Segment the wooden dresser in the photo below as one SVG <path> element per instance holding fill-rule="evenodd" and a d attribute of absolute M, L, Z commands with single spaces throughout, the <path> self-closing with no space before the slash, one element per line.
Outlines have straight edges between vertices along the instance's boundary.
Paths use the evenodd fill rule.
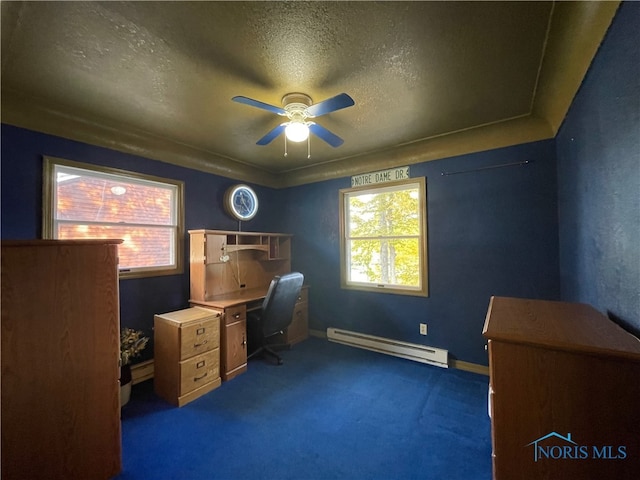
<path fill-rule="evenodd" d="M 2 242 L 1 260 L 2 376 L 2 479 L 108 479 L 119 473 L 121 466 L 121 441 L 119 383 L 119 341 L 118 246 L 121 240 L 69 241 L 44 240 L 20 242 Z"/>
<path fill-rule="evenodd" d="M 531 479 L 640 479 L 640 341 L 590 306 L 583 304 L 498 297 L 492 297 L 482 334 L 488 339 L 490 377 L 489 409 L 491 414 L 494 480 Z"/>
<path fill-rule="evenodd" d="M 220 386 L 220 320 L 223 312 L 217 310 L 195 307 L 154 316 L 154 346 L 155 356 L 154 389 L 157 394 L 174 405 L 181 406 Z"/>
<path fill-rule="evenodd" d="M 291 272 L 291 235 L 278 233 L 244 232 L 209 230 L 190 230 L 190 305 L 213 309 L 221 312 L 221 380 L 229 380 L 247 370 L 247 341 L 246 324 L 247 312 L 261 307 L 270 283 L 274 276 Z M 293 344 L 308 338 L 308 288 L 304 287 L 295 308 L 292 323 L 285 332 L 281 343 Z"/>

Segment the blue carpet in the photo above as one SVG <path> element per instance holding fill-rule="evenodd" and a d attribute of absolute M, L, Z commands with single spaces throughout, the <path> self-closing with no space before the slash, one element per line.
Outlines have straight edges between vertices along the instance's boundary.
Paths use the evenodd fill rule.
<path fill-rule="evenodd" d="M 491 454 L 490 425 L 486 407 L 488 377 L 452 369 L 444 369 L 312 338 L 283 353 L 284 365 L 275 366 L 258 359 L 250 361 L 248 371 L 182 408 L 174 408 L 154 395 L 152 381 L 133 386 L 132 401 L 122 409 L 123 448 L 123 472 L 115 478 L 121 480 L 300 479 L 414 479 L 479 480 L 491 478 Z"/>

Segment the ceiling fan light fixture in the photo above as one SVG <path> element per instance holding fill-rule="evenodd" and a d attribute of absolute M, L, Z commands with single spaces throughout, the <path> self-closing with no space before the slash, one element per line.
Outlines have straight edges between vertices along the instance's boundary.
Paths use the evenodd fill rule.
<path fill-rule="evenodd" d="M 286 126 L 285 130 L 285 134 L 288 140 L 294 142 L 301 142 L 307 140 L 309 133 L 309 129 L 306 123 L 302 122 L 298 122 L 292 121 Z"/>
<path fill-rule="evenodd" d="M 267 145 L 284 132 L 285 136 L 285 156 L 287 156 L 287 141 L 298 142 L 309 141 L 309 134 L 312 133 L 334 148 L 338 147 L 344 143 L 340 137 L 318 124 L 307 119 L 321 116 L 355 105 L 354 101 L 347 93 L 341 93 L 314 105 L 308 95 L 300 93 L 288 93 L 282 99 L 282 108 L 247 97 L 241 96 L 232 97 L 232 101 L 269 111 L 278 115 L 288 117 L 288 122 L 280 123 L 255 143 L 261 146 Z M 308 142 L 308 159 L 310 156 L 310 147 Z"/>

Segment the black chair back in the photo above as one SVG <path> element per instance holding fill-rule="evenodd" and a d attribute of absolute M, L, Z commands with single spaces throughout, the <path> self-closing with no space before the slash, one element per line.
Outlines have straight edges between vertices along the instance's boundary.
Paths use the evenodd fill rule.
<path fill-rule="evenodd" d="M 287 274 L 274 277 L 270 285 L 262 306 L 261 322 L 263 334 L 265 338 L 276 334 L 287 328 L 291 322 L 295 304 L 299 295 L 304 279 L 303 274 L 296 272 L 292 272 Z"/>

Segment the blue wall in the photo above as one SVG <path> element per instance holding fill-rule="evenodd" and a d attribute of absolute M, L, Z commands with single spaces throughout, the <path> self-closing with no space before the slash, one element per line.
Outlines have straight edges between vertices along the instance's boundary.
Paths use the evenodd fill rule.
<path fill-rule="evenodd" d="M 560 241 L 560 266 L 563 300 L 585 302 L 620 319 L 622 323 L 640 333 L 640 11 L 640 3 L 626 1 L 621 6 L 607 35 L 575 99 L 556 139 L 558 164 Z"/>
<path fill-rule="evenodd" d="M 286 191 L 287 230 L 295 235 L 293 267 L 304 272 L 311 287 L 310 327 L 317 330 L 336 327 L 449 349 L 454 358 L 486 365 L 485 341 L 481 334 L 490 295 L 559 299 L 557 206 L 556 199 L 556 169 L 554 140 L 550 140 L 410 166 L 411 177 L 427 177 L 428 248 L 430 296 L 426 298 L 345 290 L 340 289 L 338 190 L 350 187 L 350 178 L 345 178 L 291 188 Z M 452 172 L 524 161 L 534 161 L 526 166 L 495 169 L 442 177 L 441 172 Z M 419 335 L 419 322 L 428 323 L 429 333 L 426 338 Z"/>
<path fill-rule="evenodd" d="M 262 201 L 260 215 L 243 228 L 256 231 L 286 231 L 294 234 L 293 267 L 304 272 L 311 287 L 310 310 L 311 329 L 321 330 L 333 326 L 447 348 L 454 358 L 485 365 L 487 361 L 481 331 L 490 295 L 499 295 L 587 302 L 621 319 L 623 323 L 640 330 L 640 79 L 638 51 L 640 24 L 640 3 L 623 3 L 556 139 L 419 164 L 411 166 L 411 175 L 427 177 L 428 240 L 430 296 L 426 298 L 340 290 L 338 190 L 350 186 L 348 177 L 279 191 L 256 186 Z M 2 125 L 1 230 L 2 239 L 33 239 L 41 235 L 42 154 L 184 180 L 186 199 L 186 228 L 236 229 L 237 224 L 225 215 L 220 207 L 224 191 L 234 180 L 13 127 Z M 189 293 L 188 267 L 183 275 L 121 281 L 121 324 L 150 331 L 154 314 L 186 307 Z M 480 171 L 450 176 L 440 174 L 526 160 L 534 161 L 527 166 Z M 417 333 L 420 321 L 430 325 L 426 339 Z"/>
<path fill-rule="evenodd" d="M 411 176 L 427 176 L 428 204 L 430 298 L 425 298 L 346 291 L 339 288 L 338 190 L 349 186 L 349 177 L 280 191 L 256 186 L 261 202 L 261 213 L 242 229 L 257 231 L 286 231 L 294 234 L 293 267 L 304 272 L 311 287 L 310 316 L 311 328 L 319 330 L 334 326 L 447 348 L 455 358 L 482 364 L 487 363 L 481 331 L 490 295 L 506 295 L 553 299 L 559 297 L 555 164 L 554 141 L 541 142 L 411 166 Z M 218 176 L 14 127 L 2 125 L 2 239 L 32 239 L 41 237 L 42 205 L 42 154 L 177 179 L 185 182 L 186 229 L 210 228 L 235 230 L 238 225 L 223 213 L 221 206 L 224 190 L 235 181 Z M 188 267 L 183 275 L 125 280 L 120 281 L 122 324 L 151 332 L 154 314 L 187 307 L 189 294 Z M 441 171 L 456 171 L 533 159 L 530 165 L 442 177 Z M 429 335 L 426 339 L 417 333 L 420 321 L 429 324 Z M 145 359 L 153 353 L 148 349 Z"/>
<path fill-rule="evenodd" d="M 42 159 L 44 155 L 160 176 L 185 181 L 185 230 L 202 228 L 236 230 L 239 224 L 225 214 L 221 206 L 225 190 L 237 181 L 226 178 L 60 138 L 2 124 L 1 134 L 1 239 L 41 239 L 42 209 Z M 121 325 L 141 329 L 151 336 L 154 314 L 188 307 L 189 290 L 188 235 L 185 231 L 185 269 L 182 275 L 120 280 L 121 309 Z M 262 207 L 261 214 L 255 219 L 243 225 L 243 230 L 259 231 L 272 229 L 281 230 L 280 216 L 269 216 L 271 209 Z M 277 205 L 277 191 L 254 185 L 263 205 Z M 153 353 L 152 348 L 147 348 L 142 359 L 150 358 Z"/>

